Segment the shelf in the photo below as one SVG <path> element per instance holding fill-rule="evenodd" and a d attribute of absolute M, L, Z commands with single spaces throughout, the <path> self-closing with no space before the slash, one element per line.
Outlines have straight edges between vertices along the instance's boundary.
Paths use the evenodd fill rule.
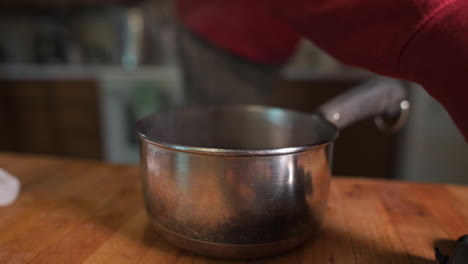
<path fill-rule="evenodd" d="M 19 64 L 4 64 L 0 66 L 0 80 L 24 81 L 33 80 L 95 80 L 101 72 L 151 72 L 152 70 L 161 69 L 161 67 L 155 66 L 146 66 L 130 70 L 126 69 L 120 65 L 90 66 L 49 65 Z M 373 73 L 360 70 L 350 70 L 339 72 L 321 72 L 310 68 L 286 67 L 281 74 L 283 80 L 297 82 L 360 82 L 375 76 Z"/>

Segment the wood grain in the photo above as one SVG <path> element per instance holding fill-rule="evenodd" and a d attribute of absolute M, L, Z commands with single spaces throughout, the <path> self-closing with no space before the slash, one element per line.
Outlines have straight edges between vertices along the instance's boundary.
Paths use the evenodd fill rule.
<path fill-rule="evenodd" d="M 88 264 L 105 263 L 194 263 L 198 264 L 245 263 L 277 264 L 284 263 L 395 263 L 428 264 L 433 263 L 433 248 L 436 243 L 451 241 L 468 231 L 468 186 L 398 182 L 394 181 L 335 177 L 332 182 L 328 208 L 321 232 L 304 246 L 281 256 L 257 260 L 243 261 L 231 261 L 210 259 L 194 255 L 173 246 L 161 238 L 150 227 L 144 211 L 140 192 L 138 168 L 130 166 L 112 165 L 91 161 L 0 153 L 0 167 L 19 177 L 22 183 L 21 195 L 13 205 L 0 208 L 0 263 L 84 263 Z"/>

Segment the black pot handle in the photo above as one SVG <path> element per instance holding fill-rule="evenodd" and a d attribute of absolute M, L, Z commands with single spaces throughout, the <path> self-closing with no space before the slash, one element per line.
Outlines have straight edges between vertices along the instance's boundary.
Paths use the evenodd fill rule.
<path fill-rule="evenodd" d="M 372 117 L 392 117 L 400 114 L 403 118 L 403 111 L 407 110 L 409 106 L 407 99 L 407 89 L 402 81 L 384 77 L 379 77 L 368 81 L 354 88 L 335 97 L 319 107 L 318 111 L 322 114 L 325 119 L 334 124 L 337 128 L 341 129 L 351 124 L 364 119 Z M 397 122 L 399 127 L 404 120 L 401 119 Z"/>

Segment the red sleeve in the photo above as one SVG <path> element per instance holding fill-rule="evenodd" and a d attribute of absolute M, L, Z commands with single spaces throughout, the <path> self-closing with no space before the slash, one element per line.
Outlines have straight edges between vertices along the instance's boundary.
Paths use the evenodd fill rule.
<path fill-rule="evenodd" d="M 464 136 L 466 141 L 468 141 L 468 1 L 462 0 L 458 0 L 458 2 L 444 6 L 420 28 L 420 29 L 408 42 L 400 56 L 398 74 L 405 78 L 421 84 L 425 89 L 445 107 Z"/>
<path fill-rule="evenodd" d="M 291 55 L 300 34 L 308 38 L 328 53 L 345 63 L 370 70 L 380 74 L 416 82 L 420 84 L 446 108 L 468 142 L 468 0 L 277 0 L 178 0 L 178 14 L 184 24 L 216 45 L 238 55 L 260 62 L 266 63 L 284 61 Z"/>
<path fill-rule="evenodd" d="M 332 55 L 343 62 L 360 67 L 385 75 L 416 82 L 420 84 L 446 108 L 468 142 L 468 1 L 462 0 L 322 0 L 315 1 L 303 0 L 291 0 L 286 2 L 281 0 L 265 0 L 270 11 Z"/>

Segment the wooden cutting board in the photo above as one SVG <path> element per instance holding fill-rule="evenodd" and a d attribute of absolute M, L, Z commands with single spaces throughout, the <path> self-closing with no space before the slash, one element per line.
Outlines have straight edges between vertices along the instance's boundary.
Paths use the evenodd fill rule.
<path fill-rule="evenodd" d="M 204 258 L 177 248 L 162 239 L 150 227 L 143 207 L 139 183 L 138 168 L 133 166 L 113 165 L 91 161 L 8 154 L 4 153 L 0 155 L 0 167 L 17 176 L 22 183 L 22 191 L 15 203 L 7 207 L 0 207 L 0 263 L 87 263 L 268 263 L 418 263 L 425 264 L 434 263 L 433 248 L 435 244 L 442 246 L 443 253 L 449 254 L 450 241 L 468 232 L 468 186 L 412 183 L 384 180 L 371 180 L 355 178 L 335 177 L 332 182 L 329 205 L 321 233 L 302 247 L 281 256 L 251 261 L 227 261 Z"/>

